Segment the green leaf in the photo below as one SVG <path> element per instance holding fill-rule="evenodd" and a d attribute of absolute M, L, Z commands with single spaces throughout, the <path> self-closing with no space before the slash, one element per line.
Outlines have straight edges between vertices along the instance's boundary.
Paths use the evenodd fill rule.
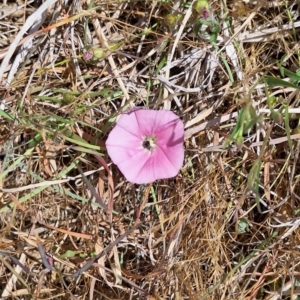
<path fill-rule="evenodd" d="M 61 260 L 62 259 L 67 258 L 74 257 L 76 256 L 76 252 L 71 250 L 67 250 L 64 254 L 60 255 Z"/>
<path fill-rule="evenodd" d="M 0 116 L 1 116 L 11 121 L 13 121 L 16 119 L 13 117 L 12 116 L 1 109 L 0 110 Z"/>
<path fill-rule="evenodd" d="M 266 76 L 265 78 L 265 82 L 270 86 L 276 86 L 276 87 L 280 86 L 285 87 L 291 87 L 300 90 L 300 87 L 294 84 L 283 80 L 275 77 L 270 76 Z"/>
<path fill-rule="evenodd" d="M 167 61 L 167 57 L 165 54 L 160 61 L 158 65 L 157 69 L 155 73 L 156 73 L 157 76 L 161 70 L 165 65 Z"/>
<path fill-rule="evenodd" d="M 287 76 L 297 82 L 299 82 L 300 80 L 300 75 L 290 71 L 290 70 L 287 69 L 281 66 L 280 65 L 280 70 L 282 76 L 284 76 L 282 77 Z"/>
<path fill-rule="evenodd" d="M 289 124 L 289 120 L 288 105 L 284 105 L 285 110 L 284 115 L 284 121 L 286 134 L 288 142 L 289 148 L 290 148 L 290 152 L 292 155 L 292 157 L 294 152 L 292 142 L 290 136 L 291 129 L 290 128 Z"/>
<path fill-rule="evenodd" d="M 70 148 L 77 151 L 84 153 L 88 153 L 96 156 L 103 156 L 104 154 L 91 149 L 85 148 L 87 147 L 71 146 Z"/>
<path fill-rule="evenodd" d="M 258 210 L 260 211 L 260 204 L 259 206 L 260 201 L 259 188 L 260 178 L 260 174 L 262 163 L 263 162 L 259 159 L 258 158 L 252 167 L 251 168 L 248 177 L 247 184 L 247 188 L 255 194 L 255 198 L 257 205 Z"/>
<path fill-rule="evenodd" d="M 69 130 L 66 130 L 62 136 L 65 139 L 73 144 L 76 144 L 80 146 L 85 147 L 89 149 L 100 150 L 100 147 L 98 146 L 89 144 L 89 143 L 80 137 Z"/>
<path fill-rule="evenodd" d="M 202 23 L 199 19 L 194 26 L 193 31 L 194 29 L 194 34 L 197 36 L 199 32 L 202 25 Z"/>
<path fill-rule="evenodd" d="M 210 41 L 211 43 L 215 43 L 217 41 L 218 33 L 212 33 L 210 36 Z"/>

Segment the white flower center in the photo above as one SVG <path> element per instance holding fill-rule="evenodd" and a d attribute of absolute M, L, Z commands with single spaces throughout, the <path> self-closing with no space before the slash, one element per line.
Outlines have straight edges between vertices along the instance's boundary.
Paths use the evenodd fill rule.
<path fill-rule="evenodd" d="M 156 140 L 153 136 L 149 136 L 144 139 L 142 144 L 143 148 L 149 151 L 151 151 L 155 149 L 156 147 Z"/>

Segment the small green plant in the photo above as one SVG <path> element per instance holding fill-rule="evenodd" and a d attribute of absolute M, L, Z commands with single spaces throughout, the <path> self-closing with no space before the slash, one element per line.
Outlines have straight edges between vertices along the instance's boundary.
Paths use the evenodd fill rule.
<path fill-rule="evenodd" d="M 194 10 L 198 16 L 198 20 L 194 26 L 194 31 L 196 35 L 200 34 L 204 36 L 209 37 L 210 42 L 215 43 L 217 39 L 218 35 L 220 31 L 220 27 L 218 23 L 210 9 L 208 2 L 204 0 L 205 1 L 201 0 L 196 2 L 194 6 Z"/>
<path fill-rule="evenodd" d="M 257 114 L 251 102 L 247 101 L 246 103 L 241 109 L 238 116 L 237 122 L 233 131 L 230 136 L 228 141 L 224 145 L 227 146 L 232 143 L 233 140 L 237 145 L 240 150 L 242 146 L 244 141 L 244 134 L 245 134 L 250 130 L 258 123 L 262 121 L 262 117 L 258 115 Z"/>

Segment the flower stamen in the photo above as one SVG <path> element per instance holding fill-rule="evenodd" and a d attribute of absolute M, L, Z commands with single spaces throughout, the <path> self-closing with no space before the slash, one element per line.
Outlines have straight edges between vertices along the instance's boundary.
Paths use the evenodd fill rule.
<path fill-rule="evenodd" d="M 156 147 L 156 139 L 154 137 L 150 136 L 149 136 L 144 139 L 142 144 L 143 148 L 149 151 L 151 151 L 155 149 Z"/>

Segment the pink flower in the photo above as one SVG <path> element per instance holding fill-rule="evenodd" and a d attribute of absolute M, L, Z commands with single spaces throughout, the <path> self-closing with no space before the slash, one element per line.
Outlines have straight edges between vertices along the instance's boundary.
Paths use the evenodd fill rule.
<path fill-rule="evenodd" d="M 116 125 L 109 135 L 106 144 L 108 153 L 112 160 L 119 168 L 128 181 L 133 183 L 144 184 L 152 182 L 158 179 L 170 178 L 177 175 L 183 163 L 184 155 L 183 140 L 184 142 L 184 126 L 181 120 L 173 112 L 166 110 L 155 110 L 139 109 L 124 114 L 119 118 Z"/>

